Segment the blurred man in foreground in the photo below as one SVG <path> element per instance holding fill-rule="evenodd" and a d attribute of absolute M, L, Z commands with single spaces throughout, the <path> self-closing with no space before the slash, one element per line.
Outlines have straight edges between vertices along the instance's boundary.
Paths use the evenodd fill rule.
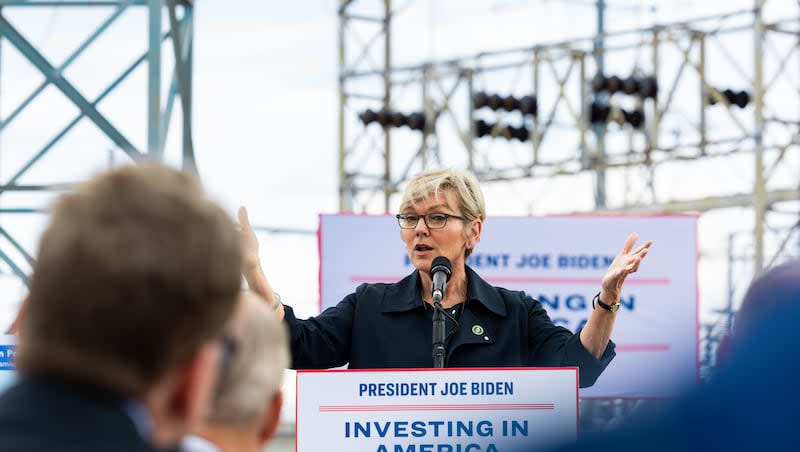
<path fill-rule="evenodd" d="M 795 357 L 797 345 L 800 341 L 800 267 L 800 261 L 793 261 L 771 269 L 753 281 L 736 316 L 733 334 L 723 341 L 719 350 L 719 372 L 709 386 L 700 388 L 660 415 L 640 414 L 637 419 L 614 432 L 584 436 L 576 445 L 565 450 L 606 450 L 691 451 L 724 450 L 794 450 L 797 431 L 796 408 L 800 400 L 800 387 L 796 382 L 800 375 L 800 365 Z"/>
<path fill-rule="evenodd" d="M 217 379 L 223 347 L 219 336 L 234 307 L 239 290 L 242 256 L 236 228 L 224 211 L 204 195 L 197 179 L 164 166 L 125 167 L 97 176 L 55 202 L 48 227 L 41 238 L 29 293 L 20 317 L 17 365 L 20 380 L 0 398 L 0 449 L 7 451 L 146 451 L 175 446 L 188 429 L 205 415 Z"/>
<path fill-rule="evenodd" d="M 226 329 L 226 336 L 231 340 L 229 351 L 230 360 L 226 372 L 220 379 L 208 418 L 195 430 L 195 434 L 184 439 L 183 448 L 185 452 L 253 452 L 262 451 L 278 427 L 282 402 L 281 383 L 284 369 L 290 364 L 286 329 L 275 314 L 260 297 L 249 291 L 242 291 L 234 316 Z"/>

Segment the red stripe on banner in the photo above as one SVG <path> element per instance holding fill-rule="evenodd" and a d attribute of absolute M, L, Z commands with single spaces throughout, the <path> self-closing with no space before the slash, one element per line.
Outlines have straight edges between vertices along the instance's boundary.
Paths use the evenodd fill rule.
<path fill-rule="evenodd" d="M 671 348 L 671 344 L 663 343 L 665 344 L 618 344 L 615 349 L 616 351 L 629 352 L 637 352 L 660 351 L 667 351 Z"/>
<path fill-rule="evenodd" d="M 400 280 L 405 276 L 382 276 L 352 275 L 350 278 L 351 282 L 360 283 L 393 283 Z"/>
<path fill-rule="evenodd" d="M 602 278 L 572 278 L 566 277 L 562 278 L 546 277 L 486 277 L 485 279 L 491 283 L 528 283 L 551 284 L 586 284 L 599 286 L 602 282 Z M 625 283 L 629 285 L 666 285 L 670 284 L 670 278 L 633 278 L 626 279 Z"/>
<path fill-rule="evenodd" d="M 320 412 L 375 412 L 408 411 L 464 411 L 487 410 L 554 410 L 554 403 L 542 403 L 540 404 L 473 404 L 451 405 L 437 405 L 433 404 L 421 405 L 327 405 L 318 407 Z"/>
<path fill-rule="evenodd" d="M 484 277 L 487 282 L 495 284 L 522 284 L 526 283 L 549 284 L 565 284 L 588 285 L 599 286 L 601 283 L 601 278 L 564 278 L 542 277 Z M 405 276 L 357 275 L 350 276 L 351 282 L 358 283 L 377 283 L 381 282 L 388 283 L 397 282 Z M 625 281 L 625 285 L 670 285 L 670 278 L 632 278 Z"/>

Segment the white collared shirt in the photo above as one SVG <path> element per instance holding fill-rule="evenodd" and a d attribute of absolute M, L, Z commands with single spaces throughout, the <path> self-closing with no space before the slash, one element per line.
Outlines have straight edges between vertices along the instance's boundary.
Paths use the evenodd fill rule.
<path fill-rule="evenodd" d="M 187 435 L 182 439 L 181 446 L 181 452 L 220 452 L 220 449 L 216 445 L 201 437 L 194 435 Z"/>

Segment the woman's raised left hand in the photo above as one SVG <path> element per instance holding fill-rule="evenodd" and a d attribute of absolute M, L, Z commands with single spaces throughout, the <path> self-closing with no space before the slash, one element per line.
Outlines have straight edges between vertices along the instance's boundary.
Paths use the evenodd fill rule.
<path fill-rule="evenodd" d="M 653 242 L 651 239 L 647 241 L 635 249 L 633 248 L 638 238 L 638 233 L 632 233 L 627 239 L 622 249 L 612 262 L 602 280 L 601 287 L 600 299 L 607 304 L 612 304 L 619 301 L 625 279 L 628 275 L 637 271 L 640 264 L 647 254 Z"/>

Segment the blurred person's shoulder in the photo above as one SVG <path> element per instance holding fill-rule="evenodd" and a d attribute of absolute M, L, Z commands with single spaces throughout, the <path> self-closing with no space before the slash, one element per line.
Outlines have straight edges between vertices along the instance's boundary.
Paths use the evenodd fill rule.
<path fill-rule="evenodd" d="M 22 378 L 0 396 L 0 449 L 18 452 L 73 451 L 94 451 L 149 452 L 154 450 L 142 439 L 134 423 L 126 414 L 122 406 L 123 401 L 104 392 L 94 390 L 90 387 L 37 377 L 33 378 Z"/>
<path fill-rule="evenodd" d="M 642 411 L 634 419 L 610 432 L 582 434 L 578 442 L 553 450 L 564 451 L 614 451 L 737 450 L 784 450 L 796 435 L 796 406 L 800 399 L 800 385 L 796 384 L 800 367 L 795 357 L 797 345 L 800 341 L 800 301 L 775 308 L 741 343 L 729 364 L 720 370 L 711 383 L 697 389 L 664 410 Z"/>

